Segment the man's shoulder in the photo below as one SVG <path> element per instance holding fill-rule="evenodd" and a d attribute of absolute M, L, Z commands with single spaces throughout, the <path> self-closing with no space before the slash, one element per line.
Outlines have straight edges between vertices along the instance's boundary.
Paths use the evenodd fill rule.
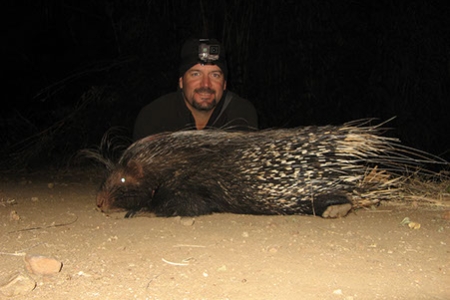
<path fill-rule="evenodd" d="M 227 91 L 227 94 L 226 99 L 227 97 L 231 100 L 230 102 L 233 106 L 246 107 L 250 108 L 254 108 L 253 104 L 248 100 L 231 91 Z"/>
<path fill-rule="evenodd" d="M 148 104 L 144 106 L 141 110 L 141 112 L 149 113 L 152 112 L 160 113 L 162 111 L 168 111 L 173 110 L 173 109 L 179 102 L 179 96 L 178 92 L 172 92 L 159 97 L 154 100 Z"/>
<path fill-rule="evenodd" d="M 179 101 L 179 92 L 172 92 L 161 96 L 150 103 L 149 102 L 148 106 L 154 105 L 152 106 L 159 105 L 157 106 L 164 105 L 171 105 L 176 102 Z"/>

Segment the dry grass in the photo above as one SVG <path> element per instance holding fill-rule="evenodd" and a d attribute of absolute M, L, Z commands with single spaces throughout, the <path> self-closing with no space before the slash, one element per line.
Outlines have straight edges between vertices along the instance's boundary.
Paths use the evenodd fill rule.
<path fill-rule="evenodd" d="M 422 175 L 416 174 L 406 176 L 392 175 L 383 170 L 380 170 L 376 167 L 368 170 L 365 176 L 359 187 L 360 189 L 354 191 L 353 198 L 355 208 L 364 207 L 370 207 L 374 205 L 383 204 L 398 206 L 426 207 L 445 208 L 450 208 L 450 178 L 448 174 L 443 172 L 435 174 L 426 178 Z M 366 187 L 372 185 L 377 187 L 365 190 Z M 361 194 L 361 190 L 366 192 Z"/>
<path fill-rule="evenodd" d="M 424 181 L 416 178 L 408 180 L 404 185 L 403 192 L 398 199 L 392 199 L 393 202 L 399 203 L 403 203 L 407 205 L 417 206 L 436 207 L 450 208 L 450 178 L 440 182 L 432 181 Z"/>

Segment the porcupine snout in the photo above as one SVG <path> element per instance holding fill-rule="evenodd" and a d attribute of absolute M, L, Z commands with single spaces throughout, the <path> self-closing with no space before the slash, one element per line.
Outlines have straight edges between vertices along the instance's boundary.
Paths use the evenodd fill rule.
<path fill-rule="evenodd" d="M 110 210 L 111 196 L 107 191 L 103 190 L 102 190 L 97 194 L 96 203 L 97 207 L 103 212 L 107 212 Z"/>
<path fill-rule="evenodd" d="M 119 170 L 114 170 L 103 183 L 100 188 L 99 192 L 97 193 L 96 202 L 97 207 L 103 212 L 108 212 L 115 209 L 117 210 L 117 204 L 116 206 L 117 199 L 120 194 L 120 190 L 124 188 L 123 184 L 125 180 L 121 171 Z"/>

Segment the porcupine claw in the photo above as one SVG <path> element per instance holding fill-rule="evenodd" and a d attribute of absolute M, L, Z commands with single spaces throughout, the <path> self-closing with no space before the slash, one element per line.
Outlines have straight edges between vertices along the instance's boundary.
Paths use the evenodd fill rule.
<path fill-rule="evenodd" d="M 322 214 L 321 216 L 324 218 L 338 218 L 346 216 L 351 209 L 352 207 L 353 206 L 349 203 L 345 203 L 347 204 L 332 205 L 328 207 L 327 208 Z"/>

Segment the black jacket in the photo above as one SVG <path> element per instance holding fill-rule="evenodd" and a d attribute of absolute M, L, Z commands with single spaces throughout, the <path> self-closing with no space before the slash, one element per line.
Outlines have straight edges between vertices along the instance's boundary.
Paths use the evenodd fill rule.
<path fill-rule="evenodd" d="M 181 90 L 165 95 L 155 100 L 141 109 L 134 126 L 133 139 L 137 140 L 150 135 L 167 131 L 176 131 L 184 129 L 196 129 L 195 121 L 189 109 L 186 107 Z M 248 101 L 229 91 L 224 91 L 223 97 L 219 102 L 208 122 L 206 128 L 219 128 L 231 130 L 256 130 L 258 127 L 258 121 L 256 111 L 253 105 Z"/>

